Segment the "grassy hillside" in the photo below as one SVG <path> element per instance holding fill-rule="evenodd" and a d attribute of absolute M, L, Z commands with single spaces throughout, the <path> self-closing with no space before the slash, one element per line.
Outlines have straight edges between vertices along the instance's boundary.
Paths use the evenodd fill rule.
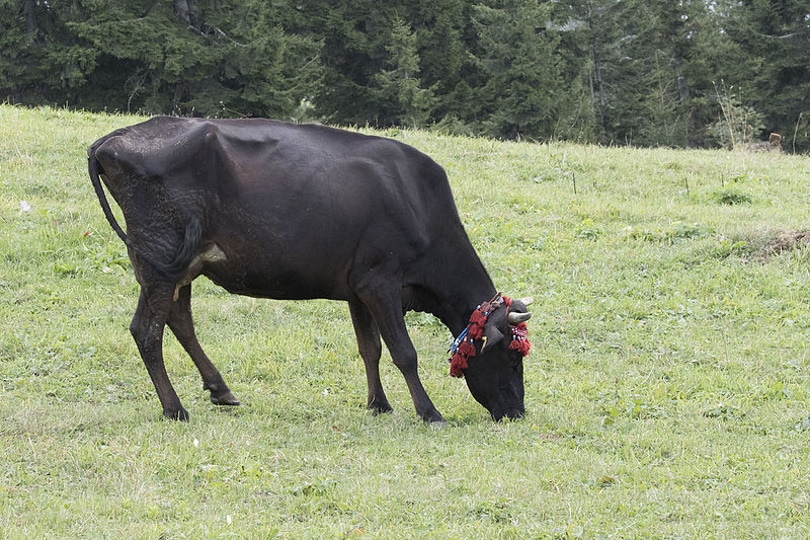
<path fill-rule="evenodd" d="M 534 352 L 527 358 L 526 419 L 494 425 L 459 380 L 448 377 L 449 332 L 428 315 L 408 316 L 425 386 L 450 426 L 439 431 L 416 418 L 404 381 L 386 355 L 382 378 L 396 412 L 375 418 L 364 410 L 365 382 L 345 304 L 261 301 L 231 296 L 202 279 L 195 283 L 195 313 L 200 339 L 244 406 L 224 411 L 209 404 L 194 367 L 171 335 L 167 339 L 167 368 L 192 418 L 188 424 L 162 421 L 160 406 L 128 330 L 138 291 L 122 245 L 105 222 L 87 178 L 85 148 L 98 137 L 139 118 L 0 107 L 0 532 L 7 538 L 731 538 L 804 538 L 810 534 L 810 412 L 810 359 L 809 252 L 804 248 L 810 203 L 809 158 L 769 154 L 584 147 L 565 144 L 502 143 L 405 131 L 382 133 L 423 149 L 447 169 L 466 228 L 500 290 L 509 295 L 536 297 L 530 332 Z"/>

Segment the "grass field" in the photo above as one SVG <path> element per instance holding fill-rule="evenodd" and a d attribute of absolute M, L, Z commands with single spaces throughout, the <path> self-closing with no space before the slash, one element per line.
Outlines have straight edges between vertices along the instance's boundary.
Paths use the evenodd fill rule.
<path fill-rule="evenodd" d="M 195 282 L 195 313 L 199 338 L 244 406 L 223 411 L 210 404 L 194 367 L 171 335 L 166 340 L 167 367 L 192 421 L 167 422 L 127 328 L 139 293 L 122 244 L 105 222 L 87 176 L 85 148 L 98 137 L 140 118 L 0 106 L 0 534 L 5 538 L 511 538 L 805 538 L 810 536 L 810 357 L 810 251 L 804 248 L 810 203 L 809 158 L 789 155 L 495 142 L 408 131 L 384 132 L 433 156 L 448 171 L 468 234 L 501 291 L 512 296 L 535 296 L 534 317 L 529 324 L 533 350 L 526 363 L 526 419 L 494 424 L 459 380 L 448 377 L 449 332 L 426 314 L 408 316 L 425 386 L 449 425 L 436 430 L 417 420 L 404 381 L 386 354 L 382 378 L 396 412 L 376 417 L 365 411 L 365 381 L 346 306 L 340 303 L 263 301 L 231 296 L 202 279 Z"/>

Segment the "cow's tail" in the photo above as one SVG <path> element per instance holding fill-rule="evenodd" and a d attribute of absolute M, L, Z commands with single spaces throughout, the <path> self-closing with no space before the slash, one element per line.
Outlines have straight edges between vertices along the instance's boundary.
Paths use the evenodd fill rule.
<path fill-rule="evenodd" d="M 99 163 L 93 152 L 88 158 L 88 171 L 96 194 L 106 218 L 112 228 L 125 244 L 129 246 L 130 244 L 127 234 L 123 230 L 115 218 L 104 191 L 99 174 Z"/>
<path fill-rule="evenodd" d="M 164 264 L 159 262 L 141 252 L 131 241 L 116 219 L 106 196 L 99 173 L 100 165 L 92 150 L 88 160 L 88 171 L 96 194 L 106 218 L 112 228 L 125 244 L 146 260 L 160 272 L 173 281 L 179 278 L 186 270 L 198 252 L 203 242 L 203 232 L 202 225 L 199 219 L 192 217 L 185 228 L 183 242 L 170 264 Z"/>
<path fill-rule="evenodd" d="M 194 258 L 198 253 L 203 243 L 203 229 L 200 221 L 197 217 L 192 217 L 186 226 L 184 234 L 183 243 L 175 256 L 174 261 L 166 265 L 156 265 L 166 276 L 177 276 L 183 274 L 192 262 Z"/>

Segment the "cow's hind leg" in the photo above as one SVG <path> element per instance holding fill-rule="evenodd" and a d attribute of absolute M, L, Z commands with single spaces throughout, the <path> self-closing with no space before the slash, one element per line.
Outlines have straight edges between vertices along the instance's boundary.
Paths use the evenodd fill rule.
<path fill-rule="evenodd" d="M 369 311 L 361 302 L 349 302 L 351 316 L 358 344 L 358 348 L 365 365 L 368 389 L 368 396 L 367 407 L 376 414 L 389 412 L 393 410 L 387 399 L 380 379 L 379 368 L 379 362 L 381 355 L 381 345 L 380 336 L 375 323 Z"/>
<path fill-rule="evenodd" d="M 202 377 L 205 389 L 210 391 L 210 401 L 217 405 L 225 405 L 236 406 L 242 403 L 233 395 L 217 369 L 210 360 L 201 347 L 195 333 L 191 309 L 191 284 L 179 288 L 176 300 L 173 304 L 168 319 L 168 325 L 197 367 Z"/>
<path fill-rule="evenodd" d="M 183 407 L 176 392 L 171 383 L 165 368 L 162 346 L 164 329 L 172 307 L 173 286 L 169 285 L 142 286 L 137 309 L 130 326 L 130 330 L 155 388 L 162 406 L 164 416 L 171 419 L 188 421 L 188 413 Z"/>

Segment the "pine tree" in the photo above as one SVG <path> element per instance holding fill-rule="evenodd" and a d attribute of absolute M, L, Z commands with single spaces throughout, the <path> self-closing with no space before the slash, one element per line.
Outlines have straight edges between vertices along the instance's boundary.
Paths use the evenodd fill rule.
<path fill-rule="evenodd" d="M 783 148 L 800 152 L 810 151 L 810 11 L 805 0 L 746 0 L 733 6 L 729 20 L 729 32 L 748 57 L 754 59 L 756 67 L 750 75 L 754 88 L 747 98 L 754 109 L 765 115 L 765 130 L 760 136 L 765 139 L 769 131 L 780 132 L 783 137 Z"/>
<path fill-rule="evenodd" d="M 481 51 L 478 58 L 482 71 L 487 77 L 483 86 L 476 89 L 482 128 L 491 136 L 515 138 L 526 137 L 544 139 L 557 137 L 563 112 L 570 101 L 555 48 L 560 41 L 559 34 L 546 28 L 550 19 L 550 6 L 535 0 L 497 0 L 475 6 L 473 21 Z"/>
<path fill-rule="evenodd" d="M 426 2 L 419 0 L 409 0 L 408 19 L 416 37 L 416 47 L 419 60 L 421 87 L 431 91 L 431 116 L 429 121 L 437 122 L 447 117 L 458 119 L 464 116 L 467 110 L 468 87 L 463 76 L 474 69 L 464 38 L 468 23 L 468 0 L 436 0 L 432 2 Z"/>
<path fill-rule="evenodd" d="M 81 16 L 82 11 L 79 7 L 67 2 L 49 2 L 1 0 L 0 8 L 0 91 L 13 101 L 26 104 L 54 103 L 60 105 L 81 106 L 81 90 L 95 66 L 95 60 L 99 52 L 73 36 L 69 23 L 75 18 Z"/>
<path fill-rule="evenodd" d="M 580 113 L 583 117 L 583 136 L 579 140 L 607 143 L 613 142 L 614 134 L 611 125 L 611 112 L 624 93 L 615 91 L 611 72 L 619 67 L 620 61 L 615 55 L 616 45 L 622 36 L 619 22 L 615 14 L 619 0 L 572 0 L 566 3 L 557 3 L 553 14 L 557 27 L 562 32 L 562 39 L 558 54 L 562 55 L 567 70 L 571 73 L 567 78 L 577 81 L 582 88 Z"/>
<path fill-rule="evenodd" d="M 729 72 L 728 64 L 739 65 L 718 22 L 702 0 L 665 3 L 652 3 L 635 0 L 571 0 L 556 4 L 555 18 L 559 26 L 566 29 L 561 52 L 569 69 L 578 65 L 582 73 L 583 85 L 590 90 L 590 106 L 600 142 L 652 145 L 701 146 L 710 142 L 705 126 L 713 121 L 714 104 L 712 79 Z"/>
<path fill-rule="evenodd" d="M 456 97 L 465 63 L 468 58 L 462 38 L 464 26 L 464 0 L 439 0 L 429 3 L 418 0 L 400 0 L 392 2 L 372 3 L 362 0 L 349 0 L 337 3 L 317 0 L 302 2 L 309 17 L 299 28 L 301 32 L 322 37 L 323 47 L 321 57 L 325 71 L 323 88 L 315 97 L 318 112 L 329 121 L 344 124 L 367 124 L 381 126 L 397 123 L 427 124 L 439 117 L 465 107 Z M 408 104 L 409 111 L 403 110 L 403 104 Z M 394 86 L 405 92 L 393 91 Z M 406 70 L 409 75 L 403 80 Z"/>
<path fill-rule="evenodd" d="M 174 2 L 173 9 L 159 2 L 139 18 L 127 17 L 123 11 L 109 21 L 91 20 L 80 26 L 83 35 L 109 54 L 112 62 L 132 65 L 125 86 L 128 92 L 127 108 L 152 112 L 195 114 L 214 116 L 284 116 L 291 113 L 302 99 L 315 92 L 320 80 L 316 43 L 284 35 L 280 12 L 263 2 L 218 2 L 204 0 L 200 2 Z"/>
<path fill-rule="evenodd" d="M 381 101 L 387 104 L 388 111 L 383 121 L 387 124 L 409 125 L 416 127 L 423 126 L 429 115 L 432 98 L 431 91 L 420 87 L 419 72 L 420 72 L 419 59 L 416 49 L 416 37 L 407 23 L 398 17 L 393 22 L 389 43 L 385 47 L 388 56 L 385 68 L 375 75 L 374 80 L 378 86 Z"/>

